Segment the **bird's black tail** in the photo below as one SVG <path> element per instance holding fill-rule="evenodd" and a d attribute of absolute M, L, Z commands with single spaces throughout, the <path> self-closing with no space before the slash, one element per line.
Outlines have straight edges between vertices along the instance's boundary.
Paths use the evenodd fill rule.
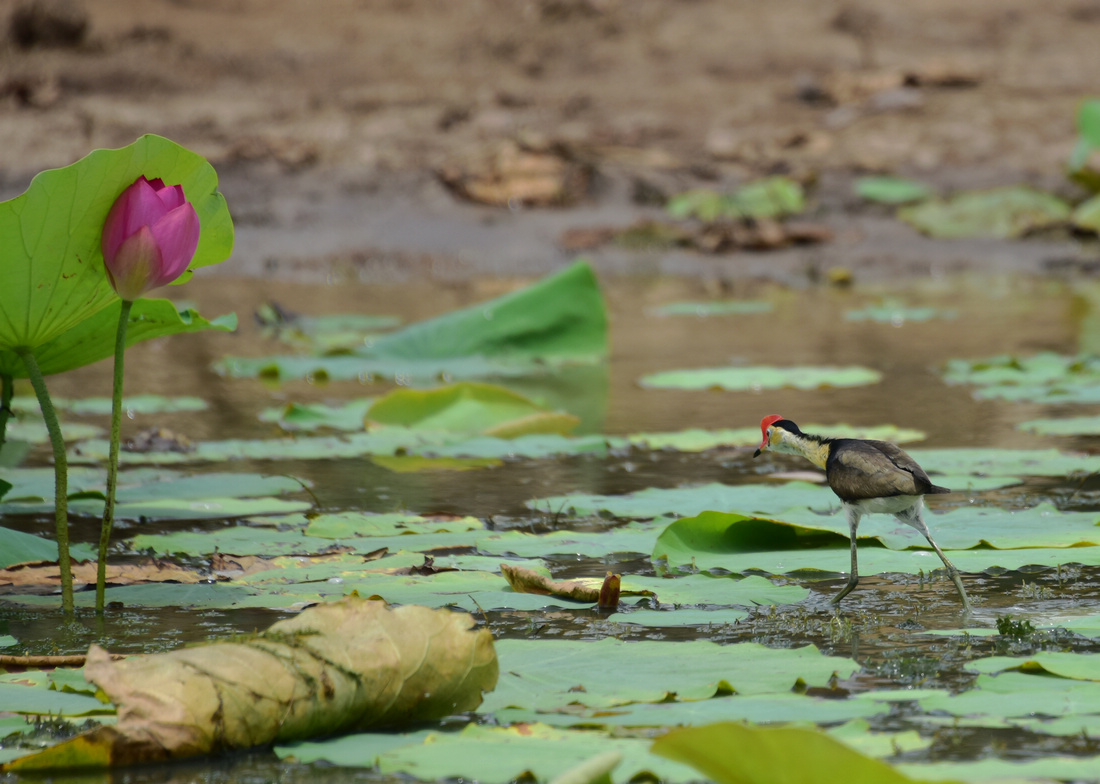
<path fill-rule="evenodd" d="M 927 492 L 927 494 L 944 494 L 954 492 L 947 488 L 940 486 L 932 485 L 930 489 Z"/>

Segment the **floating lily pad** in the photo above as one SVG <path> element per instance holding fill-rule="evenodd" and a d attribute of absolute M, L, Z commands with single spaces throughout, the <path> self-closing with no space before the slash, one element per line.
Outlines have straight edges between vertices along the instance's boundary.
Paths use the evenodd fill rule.
<path fill-rule="evenodd" d="M 552 781 L 598 754 L 615 750 L 622 758 L 610 779 L 617 784 L 625 784 L 640 775 L 657 776 L 662 781 L 677 783 L 695 780 L 699 777 L 690 767 L 649 754 L 649 739 L 608 737 L 607 733 L 553 728 L 541 723 L 508 727 L 485 727 L 472 723 L 457 733 L 423 732 L 405 736 L 389 734 L 351 735 L 324 741 L 276 747 L 276 754 L 303 762 L 327 761 L 335 765 L 377 768 L 382 775 L 406 774 L 422 781 L 458 777 L 487 784 L 502 784 L 529 776 L 539 781 Z"/>
<path fill-rule="evenodd" d="M 247 606 L 244 602 L 247 598 L 254 596 L 256 592 L 249 588 L 218 583 L 177 584 L 171 583 L 152 583 L 146 584 L 112 587 L 106 588 L 105 599 L 108 604 L 124 607 L 184 607 L 225 608 Z M 18 605 L 60 608 L 60 596 L 26 595 L 6 595 L 5 601 Z M 74 596 L 75 607 L 95 607 L 95 595 L 94 591 L 79 591 Z"/>
<path fill-rule="evenodd" d="M 231 460 L 336 459 L 381 454 L 391 454 L 445 439 L 447 434 L 428 432 L 415 433 L 406 429 L 389 427 L 370 432 L 355 433 L 339 436 L 322 436 L 274 439 L 233 439 L 224 441 L 196 442 L 191 452 L 120 452 L 120 465 L 165 465 L 216 462 Z M 78 465 L 84 463 L 101 464 L 107 457 L 109 445 L 106 440 L 92 439 L 75 446 L 69 453 L 70 464 Z"/>
<path fill-rule="evenodd" d="M 372 422 L 420 430 L 469 433 L 508 438 L 529 434 L 550 433 L 565 434 L 575 428 L 580 419 L 563 412 L 550 412 L 523 396 L 496 385 L 480 383 L 463 382 L 429 390 L 397 389 L 378 399 L 367 412 L 367 419 Z"/>
<path fill-rule="evenodd" d="M 42 561 L 51 562 L 58 560 L 58 550 L 56 542 L 23 532 L 0 527 L 0 568 L 6 568 L 14 564 Z M 82 560 L 94 557 L 92 548 L 85 544 L 77 543 L 71 545 L 70 550 L 73 559 Z"/>
<path fill-rule="evenodd" d="M 1070 476 L 1094 473 L 1100 471 L 1100 456 L 1067 453 L 1054 449 L 992 449 L 974 448 L 928 449 L 919 448 L 908 450 L 911 456 L 931 474 L 942 475 L 965 475 L 970 474 L 994 476 Z"/>
<path fill-rule="evenodd" d="M 170 555 L 208 556 L 216 552 L 234 555 L 313 555 L 341 548 L 364 554 L 387 548 L 393 551 L 405 550 L 431 554 L 436 549 L 473 548 L 487 532 L 479 530 L 457 530 L 445 532 L 362 537 L 352 535 L 336 540 L 306 534 L 307 521 L 299 514 L 271 519 L 274 525 L 238 525 L 209 532 L 181 531 L 165 534 L 140 534 L 131 538 L 128 543 L 136 551 Z M 325 530 L 327 524 L 316 530 L 325 533 L 334 533 L 333 529 Z"/>
<path fill-rule="evenodd" d="M 502 673 L 495 691 L 487 695 L 480 712 L 516 707 L 550 711 L 577 704 L 593 708 L 605 708 L 639 702 L 661 702 L 675 695 L 680 701 L 703 700 L 722 694 L 747 695 L 789 693 L 800 679 L 811 686 L 824 686 L 834 674 L 844 679 L 861 668 L 851 659 L 822 655 L 816 647 L 776 649 L 753 643 L 722 645 L 703 640 L 624 642 L 610 637 L 595 641 L 561 640 L 498 640 L 496 645 Z"/>
<path fill-rule="evenodd" d="M 492 436 L 465 438 L 448 443 L 426 444 L 412 447 L 409 452 L 432 457 L 487 458 L 513 459 L 518 458 L 540 458 L 580 454 L 602 456 L 607 454 L 610 440 L 600 435 L 577 436 L 566 436 L 552 433 L 523 435 L 513 438 L 504 438 Z"/>
<path fill-rule="evenodd" d="M 724 695 L 702 700 L 655 703 L 637 703 L 609 708 L 582 709 L 572 705 L 566 712 L 554 713 L 508 708 L 495 711 L 492 715 L 499 721 L 513 723 L 540 721 L 563 727 L 659 727 L 698 726 L 736 716 L 738 720 L 765 723 L 808 722 L 835 723 L 886 715 L 890 710 L 890 706 L 869 701 L 817 698 L 791 693 L 754 695 Z M 883 757 L 895 754 L 887 739 L 885 747 L 879 747 Z M 867 733 L 861 744 L 870 746 L 879 733 Z M 912 741 L 913 732 L 905 736 L 903 742 L 918 748 Z M 849 745 L 859 744 L 860 740 L 854 737 L 843 739 Z"/>
<path fill-rule="evenodd" d="M 669 388 L 699 390 L 710 389 L 721 389 L 737 391 L 786 388 L 807 389 L 860 386 L 878 383 L 881 379 L 881 373 L 867 368 L 859 367 L 802 367 L 782 368 L 766 366 L 751 366 L 664 371 L 643 377 L 639 383 L 645 388 Z"/>
<path fill-rule="evenodd" d="M 848 572 L 847 527 L 842 515 L 827 517 L 804 514 L 785 514 L 800 521 L 796 523 L 718 512 L 709 512 L 672 522 L 658 537 L 651 557 L 661 566 L 674 569 L 683 566 L 701 570 L 718 569 L 735 573 L 758 571 L 770 574 L 812 573 L 842 574 Z M 1100 547 L 1086 544 L 1100 539 L 1095 513 L 1070 514 L 1064 521 L 1054 508 L 1008 512 L 990 509 L 960 509 L 948 514 L 925 516 L 937 542 L 946 550 L 956 546 L 972 548 L 989 540 L 1015 548 L 1006 550 L 970 549 L 952 551 L 951 560 L 963 571 L 984 571 L 993 567 L 1016 568 L 1021 566 L 1100 562 Z M 923 546 L 920 534 L 886 516 L 870 516 L 860 524 L 861 542 L 873 538 L 894 550 L 862 545 L 859 556 L 861 574 L 896 572 L 905 573 L 930 572 L 943 567 L 937 556 L 929 549 L 910 551 L 902 549 Z"/>
<path fill-rule="evenodd" d="M 122 401 L 122 411 L 138 414 L 189 412 L 205 411 L 208 407 L 207 402 L 201 398 L 190 396 L 169 397 L 158 395 L 147 394 L 124 397 Z M 78 415 L 110 415 L 113 401 L 107 397 L 94 397 L 77 399 L 59 398 L 51 397 L 55 409 Z M 10 407 L 17 412 L 39 414 L 39 404 L 35 397 L 15 397 Z"/>
<path fill-rule="evenodd" d="M 114 714 L 114 707 L 101 702 L 93 696 L 54 690 L 47 687 L 8 682 L 0 684 L 0 702 L 6 712 L 45 717 L 49 716 L 80 717 L 100 714 Z"/>
<path fill-rule="evenodd" d="M 773 303 L 765 300 L 712 300 L 694 302 L 690 301 L 669 303 L 658 307 L 653 311 L 656 315 L 665 316 L 693 316 L 700 317 L 730 315 L 739 315 L 769 313 L 774 309 Z"/>
<path fill-rule="evenodd" d="M 410 514 L 369 514 L 354 512 L 343 512 L 318 515 L 311 518 L 304 532 L 306 536 L 333 539 L 342 539 L 352 537 L 379 536 L 483 530 L 485 525 L 475 517 L 465 517 L 454 519 L 432 519 Z"/>
<path fill-rule="evenodd" d="M 808 590 L 796 585 L 775 585 L 765 578 L 757 576 L 742 578 L 702 574 L 671 578 L 664 578 L 637 576 L 625 576 L 622 583 L 624 592 L 644 590 L 653 594 L 651 601 L 664 606 L 758 606 L 796 603 L 805 599 L 809 594 Z"/>
<path fill-rule="evenodd" d="M 871 321 L 901 326 L 907 322 L 921 322 L 939 318 L 946 319 L 952 319 L 957 317 L 957 311 L 951 310 L 942 310 L 932 307 L 921 307 L 907 306 L 899 302 L 886 301 L 880 304 L 847 311 L 844 318 L 849 321 Z"/>
<path fill-rule="evenodd" d="M 1048 674 L 1073 680 L 1100 681 L 1100 654 L 1090 654 L 1062 651 L 1038 651 L 1031 656 L 994 656 L 967 662 L 966 669 L 992 674 L 1014 670 L 1030 674 Z"/>
<path fill-rule="evenodd" d="M 293 402 L 281 407 L 264 409 L 259 415 L 260 421 L 276 423 L 283 431 L 314 431 L 326 428 L 343 431 L 361 431 L 365 429 L 364 416 L 375 398 L 361 398 L 334 405 L 319 403 L 300 404 Z"/>
<path fill-rule="evenodd" d="M 1068 756 L 1052 755 L 1034 759 L 1000 758 L 990 757 L 974 761 L 945 761 L 925 764 L 909 763 L 898 763 L 897 769 L 907 775 L 922 781 L 990 782 L 1003 781 L 1075 781 L 1088 780 L 1100 766 L 1100 756 Z M 959 724 L 962 720 L 956 720 L 952 725 Z"/>
<path fill-rule="evenodd" d="M 572 515 L 584 517 L 603 514 L 621 518 L 650 519 L 668 515 L 689 516 L 712 510 L 764 514 L 777 513 L 795 506 L 807 506 L 826 510 L 839 507 L 839 501 L 828 488 L 803 482 L 792 482 L 787 484 L 742 485 L 733 486 L 714 483 L 701 486 L 665 489 L 649 488 L 631 494 L 611 496 L 577 493 L 528 501 L 526 506 L 551 513 L 566 512 Z"/>
<path fill-rule="evenodd" d="M 6 438 L 23 441 L 33 444 L 42 444 L 49 443 L 49 435 L 43 420 L 20 417 L 14 420 L 9 420 L 6 431 Z M 104 432 L 103 428 L 82 423 L 60 422 L 62 437 L 69 443 L 93 438 L 100 435 Z"/>
<path fill-rule="evenodd" d="M 748 617 L 748 612 L 736 609 L 724 608 L 719 610 L 692 609 L 660 610 L 641 609 L 630 612 L 616 612 L 608 617 L 609 621 L 623 624 L 653 627 L 718 626 L 733 624 Z"/>
<path fill-rule="evenodd" d="M 199 519 L 239 517 L 256 514 L 279 514 L 309 509 L 313 505 L 307 502 L 289 501 L 267 496 L 303 490 L 301 483 L 288 477 L 250 474 L 204 474 L 192 476 L 144 471 L 131 475 L 125 472 L 120 477 L 115 510 L 115 519 Z M 53 496 L 52 470 L 47 477 L 42 469 L 14 469 L 4 474 L 16 485 L 0 505 L 0 514 L 37 514 L 50 512 L 53 508 L 52 502 L 44 500 Z M 103 510 L 105 477 L 96 473 L 91 477 L 83 475 L 84 490 L 78 490 L 80 485 L 70 484 L 70 513 L 100 516 Z"/>
<path fill-rule="evenodd" d="M 651 551 L 659 526 L 646 523 L 631 523 L 599 533 L 560 531 L 537 535 L 515 530 L 485 535 L 477 540 L 477 548 L 482 553 L 530 558 L 538 558 L 553 555 L 570 555 L 600 558 L 608 555 L 630 553 L 644 554 Z"/>
<path fill-rule="evenodd" d="M 940 238 L 985 237 L 996 238 L 1015 238 L 1034 230 L 1065 222 L 1070 217 L 1071 209 L 1067 203 L 1053 195 L 1024 186 L 1010 186 L 984 191 L 962 192 L 945 201 L 929 201 L 899 210 L 898 216 L 926 234 Z"/>
<path fill-rule="evenodd" d="M 915 180 L 900 177 L 888 176 L 861 177 L 855 181 L 853 188 L 856 195 L 866 200 L 885 204 L 900 205 L 924 200 L 933 196 L 935 192 L 930 186 Z"/>
<path fill-rule="evenodd" d="M 125 466 L 148 465 L 165 466 L 243 460 L 312 460 L 394 455 L 400 452 L 427 457 L 452 458 L 489 458 L 512 459 L 519 457 L 538 458 L 559 455 L 582 454 L 605 455 L 608 450 L 607 440 L 601 436 L 568 437 L 555 434 L 532 434 L 509 439 L 485 436 L 470 438 L 463 434 L 451 434 L 441 431 L 415 431 L 398 427 L 380 427 L 372 431 L 335 436 L 310 436 L 276 439 L 234 439 L 223 441 L 197 442 L 191 452 L 120 452 L 120 464 Z M 74 446 L 69 455 L 70 465 L 101 464 L 106 458 L 110 444 L 104 439 L 89 439 Z"/>
<path fill-rule="evenodd" d="M 1100 695 L 1100 682 L 1048 677 L 1018 672 L 1004 672 L 995 676 L 987 674 L 979 675 L 973 688 L 958 694 L 923 697 L 917 701 L 922 709 L 928 711 L 941 711 L 954 715 L 987 715 L 996 717 L 1029 719 L 1036 715 L 1057 716 L 1095 713 Z"/>
<path fill-rule="evenodd" d="M 1100 435 L 1100 416 L 1079 416 L 1051 419 L 1035 419 L 1019 423 L 1016 429 L 1041 435 L 1074 436 Z"/>
<path fill-rule="evenodd" d="M 676 432 L 656 433 L 639 433 L 608 440 L 615 446 L 626 444 L 649 449 L 669 449 L 686 452 L 697 452 L 723 446 L 758 446 L 762 437 L 759 426 L 732 429 L 690 429 Z M 845 424 L 822 425 L 810 424 L 805 426 L 804 431 L 838 437 L 884 440 L 899 444 L 923 440 L 927 436 L 923 431 L 891 425 L 854 426 Z"/>
<path fill-rule="evenodd" d="M 267 304 L 260 307 L 256 315 L 266 332 L 289 344 L 322 353 L 356 349 L 373 339 L 379 332 L 391 329 L 401 323 L 401 318 L 394 316 L 359 314 L 333 314 L 314 316 L 289 314 L 275 304 Z"/>
<path fill-rule="evenodd" d="M 977 387 L 973 395 L 980 399 L 998 399 L 1047 403 L 1100 403 L 1100 358 L 1085 356 L 1078 357 L 1061 355 L 1050 352 L 1041 352 L 1029 357 L 1004 355 L 972 361 L 955 359 L 948 362 L 944 372 L 945 382 L 956 384 L 970 384 Z"/>

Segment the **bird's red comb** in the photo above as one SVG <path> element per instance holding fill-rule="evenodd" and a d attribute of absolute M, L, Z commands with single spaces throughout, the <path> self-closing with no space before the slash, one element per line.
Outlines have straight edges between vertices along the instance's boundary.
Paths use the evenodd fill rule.
<path fill-rule="evenodd" d="M 766 435 L 767 428 L 774 423 L 783 419 L 784 417 L 780 415 L 768 415 L 761 420 L 761 428 L 762 434 Z"/>

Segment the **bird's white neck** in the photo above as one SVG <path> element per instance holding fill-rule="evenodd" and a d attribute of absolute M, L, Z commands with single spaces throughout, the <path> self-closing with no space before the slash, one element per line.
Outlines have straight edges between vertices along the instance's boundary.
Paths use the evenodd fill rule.
<path fill-rule="evenodd" d="M 829 444 L 811 436 L 795 434 L 782 430 L 779 442 L 771 445 L 770 449 L 777 452 L 800 455 L 804 457 L 821 469 L 825 468 L 829 453 Z"/>

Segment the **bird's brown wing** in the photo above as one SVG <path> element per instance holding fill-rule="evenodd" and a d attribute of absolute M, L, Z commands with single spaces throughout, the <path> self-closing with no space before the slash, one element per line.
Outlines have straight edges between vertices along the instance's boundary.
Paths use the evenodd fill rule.
<path fill-rule="evenodd" d="M 838 439 L 832 443 L 829 457 L 826 464 L 826 477 L 831 488 L 843 500 L 848 501 L 902 495 L 922 495 L 944 489 L 935 487 L 923 469 L 906 453 L 898 447 L 887 442 L 855 439 Z"/>

